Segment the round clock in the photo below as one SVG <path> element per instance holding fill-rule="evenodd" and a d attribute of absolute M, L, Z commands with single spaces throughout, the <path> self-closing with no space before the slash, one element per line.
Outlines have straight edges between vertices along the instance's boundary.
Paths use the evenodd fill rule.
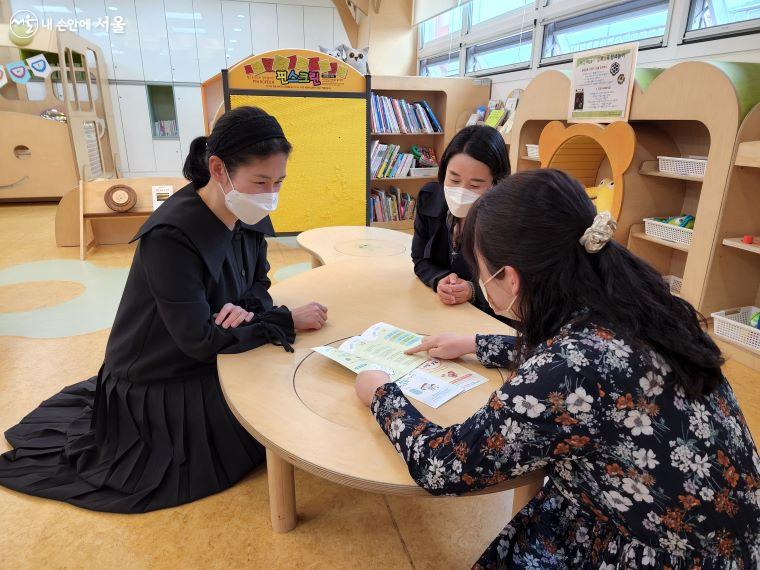
<path fill-rule="evenodd" d="M 129 186 L 121 184 L 116 184 L 107 189 L 104 198 L 106 205 L 112 210 L 118 212 L 125 212 L 130 210 L 136 205 L 137 199 L 137 195 L 134 189 Z"/>

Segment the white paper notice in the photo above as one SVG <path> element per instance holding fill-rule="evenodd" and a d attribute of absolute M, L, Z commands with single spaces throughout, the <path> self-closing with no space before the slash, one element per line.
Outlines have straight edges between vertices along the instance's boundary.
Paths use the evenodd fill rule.
<path fill-rule="evenodd" d="M 575 54 L 573 62 L 568 118 L 568 122 L 589 122 L 606 123 L 628 119 L 638 48 L 636 42 Z"/>
<path fill-rule="evenodd" d="M 152 188 L 152 194 L 153 210 L 155 211 L 164 201 L 170 197 L 174 190 L 173 185 L 153 185 Z"/>

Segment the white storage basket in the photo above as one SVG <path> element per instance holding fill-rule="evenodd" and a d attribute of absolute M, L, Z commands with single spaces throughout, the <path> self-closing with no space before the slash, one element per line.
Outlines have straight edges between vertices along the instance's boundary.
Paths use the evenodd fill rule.
<path fill-rule="evenodd" d="M 658 156 L 659 166 L 659 171 L 679 175 L 704 177 L 707 163 L 707 158 L 686 158 L 678 157 Z"/>
<path fill-rule="evenodd" d="M 409 175 L 415 177 L 432 177 L 438 175 L 439 167 L 416 167 L 410 169 Z"/>
<path fill-rule="evenodd" d="M 714 313 L 711 315 L 714 319 L 714 332 L 718 336 L 754 351 L 760 354 L 760 329 L 750 326 L 749 322 L 753 314 L 760 311 L 760 308 L 753 306 L 748 306 L 735 309 L 731 309 Z"/>
<path fill-rule="evenodd" d="M 539 157 L 539 146 L 536 144 L 526 144 L 526 151 L 527 155 L 529 158 L 538 159 Z"/>
<path fill-rule="evenodd" d="M 686 246 L 691 246 L 694 230 L 661 222 L 651 218 L 644 218 L 645 228 L 645 234 L 662 240 L 679 244 Z"/>
<path fill-rule="evenodd" d="M 664 275 L 663 278 L 669 286 L 671 293 L 680 294 L 683 282 L 681 278 L 673 275 Z"/>

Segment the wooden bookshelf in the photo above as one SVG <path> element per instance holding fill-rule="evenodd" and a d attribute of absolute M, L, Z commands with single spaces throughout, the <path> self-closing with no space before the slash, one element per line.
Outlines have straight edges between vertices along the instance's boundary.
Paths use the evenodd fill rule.
<path fill-rule="evenodd" d="M 760 244 L 756 242 L 752 244 L 745 244 L 742 240 L 742 238 L 725 238 L 722 242 L 724 246 L 735 248 L 756 254 L 760 254 Z"/>
<path fill-rule="evenodd" d="M 434 136 L 436 137 L 441 136 L 445 136 L 445 132 L 423 133 L 377 133 L 373 132 L 370 136 L 377 137 L 429 137 Z"/>
<path fill-rule="evenodd" d="M 372 222 L 369 224 L 373 227 L 377 227 L 382 228 L 402 231 L 413 230 L 414 228 L 414 218 L 409 220 L 405 220 L 386 222 Z"/>
<path fill-rule="evenodd" d="M 655 160 L 649 160 L 643 162 L 639 171 L 642 175 L 680 180 L 692 182 L 703 182 L 704 177 L 700 176 L 683 175 L 660 171 L 659 168 L 659 162 Z"/>
<path fill-rule="evenodd" d="M 394 178 L 390 177 L 376 178 L 371 179 L 372 182 L 397 182 L 420 181 L 434 181 L 439 178 L 436 176 L 408 176 L 404 177 L 400 177 Z"/>
<path fill-rule="evenodd" d="M 404 99 L 410 103 L 425 100 L 435 115 L 442 128 L 442 132 L 430 133 L 384 133 L 372 132 L 370 136 L 385 143 L 389 142 L 401 146 L 401 152 L 407 153 L 412 145 L 416 144 L 433 148 L 437 161 L 440 161 L 446 146 L 454 135 L 463 127 L 467 119 L 477 106 L 486 105 L 490 96 L 490 82 L 469 78 L 436 78 L 412 76 L 405 77 L 380 75 L 371 77 L 372 93 L 397 99 Z M 392 186 L 397 186 L 416 199 L 420 190 L 425 184 L 437 180 L 437 176 L 408 176 L 401 178 L 371 178 L 371 186 L 386 191 Z M 414 219 L 395 222 L 371 222 L 372 226 L 405 231 L 412 231 Z"/>
<path fill-rule="evenodd" d="M 643 240 L 682 251 L 685 252 L 689 252 L 690 248 L 682 244 L 665 240 L 651 236 L 642 231 L 635 231 L 630 235 L 634 238 Z"/>

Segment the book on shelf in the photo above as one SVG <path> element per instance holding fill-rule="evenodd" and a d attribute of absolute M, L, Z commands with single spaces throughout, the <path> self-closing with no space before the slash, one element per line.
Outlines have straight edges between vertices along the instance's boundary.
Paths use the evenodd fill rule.
<path fill-rule="evenodd" d="M 154 137 L 177 137 L 178 135 L 177 125 L 175 120 L 160 120 L 158 121 L 154 121 Z"/>
<path fill-rule="evenodd" d="M 441 124 L 427 101 L 408 102 L 404 99 L 397 99 L 372 93 L 371 98 L 371 125 L 373 133 L 398 134 L 426 134 L 443 132 Z"/>
<path fill-rule="evenodd" d="M 409 194 L 396 187 L 391 187 L 387 190 L 376 188 L 371 188 L 370 201 L 371 220 L 374 222 L 389 222 L 409 220 L 414 218 L 416 207 L 416 199 Z"/>
<path fill-rule="evenodd" d="M 433 148 L 429 147 L 412 146 L 409 152 L 402 152 L 400 145 L 388 144 L 383 144 L 376 140 L 372 144 L 370 155 L 370 172 L 372 178 L 403 178 L 408 176 L 412 168 L 421 167 L 434 167 L 438 166 Z"/>

